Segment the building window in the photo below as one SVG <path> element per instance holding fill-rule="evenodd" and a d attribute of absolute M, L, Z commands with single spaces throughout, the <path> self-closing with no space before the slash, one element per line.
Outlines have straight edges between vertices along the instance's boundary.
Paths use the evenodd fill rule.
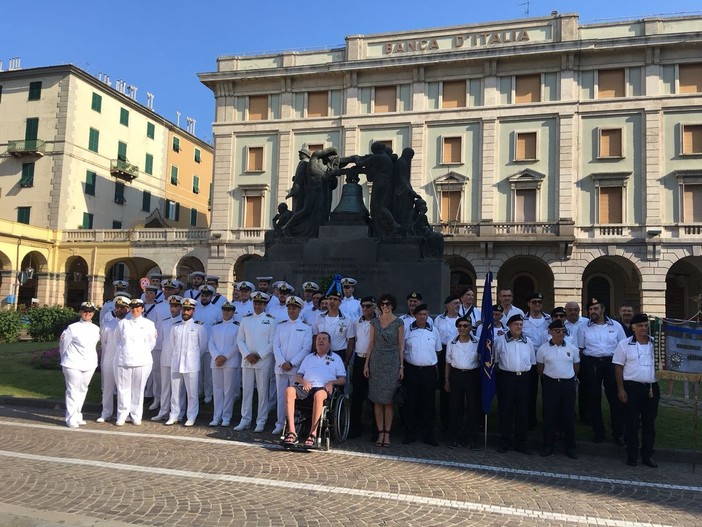
<path fill-rule="evenodd" d="M 623 224 L 623 187 L 600 187 L 598 194 L 598 224 Z"/>
<path fill-rule="evenodd" d="M 89 170 L 86 171 L 85 190 L 85 194 L 95 196 L 96 186 L 96 180 L 97 176 L 95 172 Z"/>
<path fill-rule="evenodd" d="M 123 161 L 126 162 L 127 160 L 127 144 L 123 142 L 119 141 L 118 142 L 118 149 L 117 158 L 119 161 Z"/>
<path fill-rule="evenodd" d="M 463 162 L 462 157 L 462 137 L 458 136 L 452 137 L 442 137 L 441 165 L 461 164 Z"/>
<path fill-rule="evenodd" d="M 466 98 L 467 92 L 465 80 L 460 80 L 458 81 L 444 81 L 442 84 L 442 91 L 441 108 L 445 108 L 449 109 L 454 108 L 461 108 L 466 106 Z"/>
<path fill-rule="evenodd" d="M 120 111 L 120 118 L 119 120 L 121 125 L 128 126 L 129 124 L 129 112 L 126 108 L 121 108 Z"/>
<path fill-rule="evenodd" d="M 194 161 L 197 163 L 201 163 L 201 153 L 200 149 L 196 148 L 194 150 Z"/>
<path fill-rule="evenodd" d="M 124 194 L 125 188 L 124 183 L 120 182 L 115 182 L 114 197 L 114 202 L 123 206 L 126 202 Z"/>
<path fill-rule="evenodd" d="M 533 161 L 537 160 L 537 132 L 517 132 L 516 137 L 516 149 L 514 159 L 516 161 Z"/>
<path fill-rule="evenodd" d="M 622 135 L 622 129 L 599 129 L 599 145 L 598 158 L 623 158 Z"/>
<path fill-rule="evenodd" d="M 702 63 L 698 63 L 696 64 L 683 64 L 679 65 L 679 93 L 698 93 L 702 92 Z"/>
<path fill-rule="evenodd" d="M 37 81 L 29 83 L 29 87 L 28 100 L 31 101 L 36 100 L 40 100 L 41 96 L 42 86 L 42 81 Z"/>
<path fill-rule="evenodd" d="M 702 223 L 702 184 L 685 184 L 683 187 L 683 219 L 684 223 Z"/>
<path fill-rule="evenodd" d="M 89 142 L 88 149 L 93 152 L 98 152 L 99 146 L 99 131 L 90 127 L 89 136 Z"/>
<path fill-rule="evenodd" d="M 268 95 L 248 96 L 248 121 L 268 120 L 269 100 Z"/>
<path fill-rule="evenodd" d="M 172 145 L 172 150 L 175 152 L 180 152 L 180 142 L 179 138 L 174 136 L 173 138 Z"/>
<path fill-rule="evenodd" d="M 145 166 L 144 170 L 146 174 L 153 175 L 153 155 L 146 153 L 145 156 Z"/>
<path fill-rule="evenodd" d="M 695 124 L 697 125 L 682 125 L 682 155 L 689 155 L 702 154 L 702 125 Z"/>
<path fill-rule="evenodd" d="M 38 134 L 39 118 L 26 118 L 25 137 L 25 141 L 36 141 Z"/>
<path fill-rule="evenodd" d="M 142 198 L 142 205 L 141 210 L 146 212 L 150 212 L 151 193 L 148 191 L 143 191 Z"/>
<path fill-rule="evenodd" d="M 262 224 L 262 214 L 263 196 L 245 196 L 245 211 L 244 228 L 261 228 Z"/>
<path fill-rule="evenodd" d="M 329 97 L 328 91 L 321 91 L 317 92 L 308 92 L 308 98 L 307 117 L 324 117 L 328 115 Z"/>
<path fill-rule="evenodd" d="M 442 223 L 460 222 L 461 202 L 462 191 L 441 191 L 441 204 L 440 217 Z"/>
<path fill-rule="evenodd" d="M 541 74 L 534 74 L 532 75 L 519 75 L 515 77 L 515 101 L 517 104 L 539 102 L 541 101 Z"/>
<path fill-rule="evenodd" d="M 247 153 L 246 160 L 247 158 L 246 171 L 249 172 L 262 172 L 264 169 L 264 155 L 263 157 L 264 151 L 263 147 L 247 147 Z"/>
<path fill-rule="evenodd" d="M 83 218 L 81 228 L 84 229 L 93 229 L 93 217 L 94 217 L 92 213 L 84 212 L 83 214 Z"/>
<path fill-rule="evenodd" d="M 532 188 L 526 189 L 515 189 L 514 194 L 514 221 L 518 223 L 532 222 L 536 222 L 536 216 L 537 190 Z"/>
<path fill-rule="evenodd" d="M 316 151 L 320 151 L 324 149 L 324 144 L 309 144 L 307 147 L 310 152 L 313 153 Z"/>
<path fill-rule="evenodd" d="M 154 139 L 155 135 L 155 125 L 152 123 L 148 122 L 147 124 L 147 128 L 146 132 L 147 138 Z"/>
<path fill-rule="evenodd" d="M 179 216 L 180 204 L 171 200 L 166 200 L 166 219 L 175 221 L 179 221 Z"/>
<path fill-rule="evenodd" d="M 374 106 L 373 113 L 382 113 L 395 112 L 397 107 L 397 88 L 395 85 L 389 86 L 375 87 L 374 102 Z"/>
<path fill-rule="evenodd" d="M 118 230 L 122 229 L 122 222 L 117 220 L 113 220 L 112 223 L 112 229 Z"/>
<path fill-rule="evenodd" d="M 197 209 L 193 208 L 190 211 L 190 225 L 194 227 L 198 226 L 197 225 L 198 213 Z"/>
<path fill-rule="evenodd" d="M 93 93 L 92 96 L 91 109 L 101 114 L 102 97 L 101 95 L 97 93 Z"/>
<path fill-rule="evenodd" d="M 31 207 L 17 207 L 17 223 L 28 224 L 30 223 L 30 217 Z"/>
<path fill-rule="evenodd" d="M 194 194 L 199 194 L 200 188 L 200 181 L 198 176 L 197 175 L 193 175 L 192 186 L 192 190 Z"/>
<path fill-rule="evenodd" d="M 625 89 L 625 69 L 598 70 L 597 93 L 597 98 L 601 99 L 606 98 L 624 97 L 626 92 Z"/>
<path fill-rule="evenodd" d="M 20 181 L 20 187 L 26 188 L 34 186 L 34 174 L 35 162 L 30 162 L 28 163 L 22 163 L 22 173 Z"/>
<path fill-rule="evenodd" d="M 172 164 L 171 168 L 170 183 L 173 185 L 177 186 L 178 184 L 178 167 Z"/>

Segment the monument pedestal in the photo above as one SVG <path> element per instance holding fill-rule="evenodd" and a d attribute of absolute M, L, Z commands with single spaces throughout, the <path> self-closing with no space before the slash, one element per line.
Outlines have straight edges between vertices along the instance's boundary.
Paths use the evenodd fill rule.
<path fill-rule="evenodd" d="M 276 280 L 285 280 L 296 288 L 296 294 L 301 295 L 301 283 L 309 280 L 317 282 L 324 281 L 335 274 L 352 277 L 359 281 L 354 296 L 361 297 L 371 295 L 377 296 L 388 291 L 398 299 L 397 313 L 403 312 L 405 308 L 405 296 L 411 292 L 420 292 L 432 313 L 443 312 L 443 300 L 450 290 L 450 275 L 448 265 L 441 259 L 421 258 L 420 239 L 414 238 L 377 239 L 368 237 L 368 227 L 364 225 L 327 225 L 319 227 L 319 238 L 277 238 L 270 244 L 263 259 L 248 260 L 245 265 L 245 279 L 256 283 L 255 276 L 271 275 Z"/>

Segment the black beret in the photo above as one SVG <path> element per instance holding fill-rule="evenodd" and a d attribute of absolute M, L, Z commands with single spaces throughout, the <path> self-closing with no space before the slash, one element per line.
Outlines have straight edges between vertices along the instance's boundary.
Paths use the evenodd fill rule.
<path fill-rule="evenodd" d="M 563 321 L 559 319 L 555 319 L 557 320 L 553 320 L 548 326 L 548 329 L 556 329 L 563 328 L 565 327 Z"/>
<path fill-rule="evenodd" d="M 500 304 L 497 304 L 493 305 L 493 311 L 496 311 L 502 313 L 504 312 L 504 307 Z"/>
<path fill-rule="evenodd" d="M 444 304 L 447 304 L 456 300 L 460 298 L 455 295 L 450 295 L 446 297 L 444 301 Z"/>
<path fill-rule="evenodd" d="M 538 292 L 530 295 L 527 299 L 527 301 L 538 300 L 543 300 L 543 294 L 539 292 Z"/>
<path fill-rule="evenodd" d="M 523 321 L 523 316 L 519 314 L 516 314 L 509 318 L 507 323 L 508 325 L 514 322 L 519 321 Z"/>
<path fill-rule="evenodd" d="M 428 311 L 428 307 L 427 304 L 420 304 L 416 306 L 414 310 L 414 314 L 415 314 L 421 311 Z"/>
<path fill-rule="evenodd" d="M 420 300 L 421 301 L 423 297 L 422 296 L 420 293 L 413 292 L 409 294 L 408 294 L 406 298 L 407 300 L 412 299 Z"/>
<path fill-rule="evenodd" d="M 630 322 L 631 326 L 632 325 L 640 323 L 648 323 L 649 321 L 648 315 L 643 313 L 641 313 L 633 316 Z"/>

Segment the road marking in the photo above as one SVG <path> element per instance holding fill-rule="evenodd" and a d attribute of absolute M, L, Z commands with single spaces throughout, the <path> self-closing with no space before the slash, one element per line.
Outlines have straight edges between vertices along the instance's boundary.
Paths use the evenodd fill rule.
<path fill-rule="evenodd" d="M 430 505 L 442 508 L 448 508 L 479 513 L 486 513 L 550 521 L 616 527 L 668 527 L 661 524 L 644 523 L 589 516 L 582 516 L 544 511 L 492 505 L 466 501 L 441 499 L 422 496 L 321 485 L 296 481 L 292 482 L 223 474 L 212 474 L 183 470 L 120 464 L 101 461 L 83 460 L 13 452 L 0 450 L 0 456 L 24 460 L 93 467 L 108 470 L 117 470 L 156 475 L 253 485 L 297 491 L 302 490 L 324 494 L 335 494 L 394 501 L 425 506 Z"/>
<path fill-rule="evenodd" d="M 692 486 L 655 482 L 608 478 L 594 476 L 552 472 L 531 470 L 480 464 L 391 455 L 367 453 L 344 450 L 332 450 L 323 454 L 366 458 L 387 461 L 405 462 L 410 463 L 505 474 L 567 480 L 588 483 L 599 483 L 624 486 L 679 491 L 702 492 L 702 486 Z M 204 443 L 219 443 L 229 445 L 234 443 L 238 446 L 250 448 L 263 448 L 271 450 L 283 450 L 279 445 L 267 443 L 254 443 L 231 439 L 225 439 L 194 437 L 92 429 L 83 428 L 76 430 L 61 426 L 4 421 L 0 419 L 0 425 L 34 428 L 68 433 L 73 434 L 78 433 L 112 435 L 116 435 L 124 437 L 149 438 L 161 440 L 165 438 L 177 441 Z"/>

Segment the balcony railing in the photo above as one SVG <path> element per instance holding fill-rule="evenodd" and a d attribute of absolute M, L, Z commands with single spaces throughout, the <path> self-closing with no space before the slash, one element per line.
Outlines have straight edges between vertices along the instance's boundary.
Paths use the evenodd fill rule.
<path fill-rule="evenodd" d="M 127 161 L 122 160 L 118 159 L 112 159 L 110 165 L 110 171 L 113 176 L 124 180 L 131 181 L 138 177 L 139 171 L 138 166 L 131 164 Z"/>
<path fill-rule="evenodd" d="M 495 234 L 499 236 L 508 235 L 558 235 L 558 224 L 554 223 L 521 223 L 511 222 L 509 223 L 492 223 L 491 225 L 494 229 Z"/>
<path fill-rule="evenodd" d="M 479 228 L 477 224 L 460 223 L 454 222 L 450 222 L 448 223 L 439 223 L 431 225 L 434 231 L 449 236 L 477 236 L 479 232 Z"/>
<path fill-rule="evenodd" d="M 45 153 L 46 143 L 42 140 L 37 139 L 33 140 L 18 140 L 8 141 L 8 153 L 16 157 L 29 156 L 33 155 L 36 156 L 43 156 Z"/>
<path fill-rule="evenodd" d="M 232 235 L 235 240 L 240 240 L 263 241 L 266 229 L 262 228 L 242 228 L 240 229 L 235 229 L 231 230 Z"/>
<path fill-rule="evenodd" d="M 63 242 L 84 243 L 111 242 L 138 242 L 149 243 L 190 242 L 195 243 L 208 241 L 209 237 L 209 229 L 148 229 L 125 230 L 117 229 L 79 229 L 62 231 Z"/>

